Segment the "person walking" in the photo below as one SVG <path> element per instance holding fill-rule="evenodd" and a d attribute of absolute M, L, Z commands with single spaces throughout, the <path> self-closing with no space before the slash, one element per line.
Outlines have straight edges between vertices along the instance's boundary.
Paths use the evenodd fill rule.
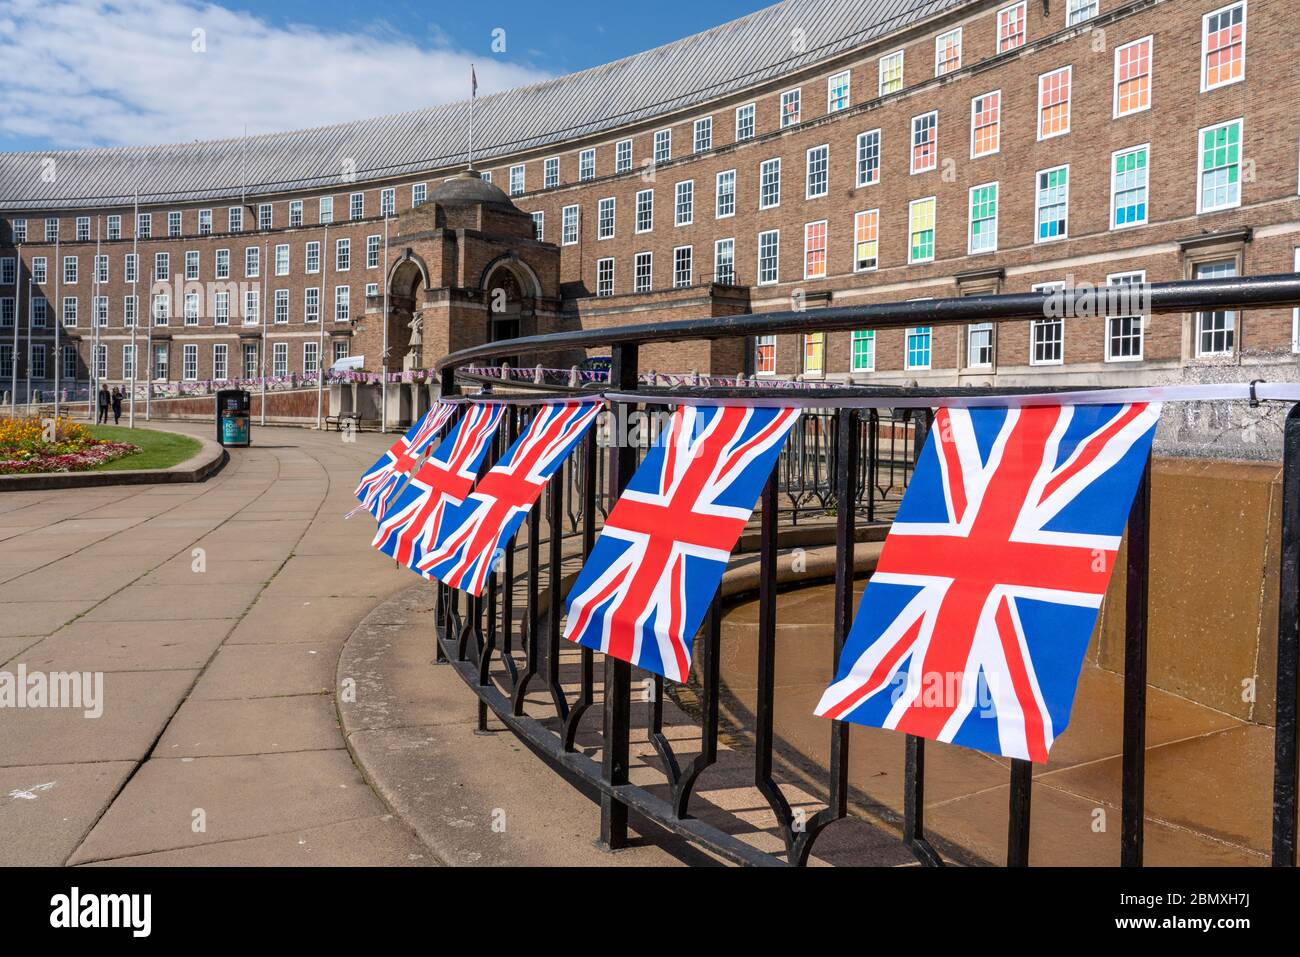
<path fill-rule="evenodd" d="M 101 385 L 98 394 L 98 411 L 97 424 L 106 424 L 110 403 L 110 395 L 106 385 Z"/>
<path fill-rule="evenodd" d="M 123 393 L 119 387 L 114 387 L 111 394 L 111 404 L 115 425 L 119 424 L 122 411 Z"/>

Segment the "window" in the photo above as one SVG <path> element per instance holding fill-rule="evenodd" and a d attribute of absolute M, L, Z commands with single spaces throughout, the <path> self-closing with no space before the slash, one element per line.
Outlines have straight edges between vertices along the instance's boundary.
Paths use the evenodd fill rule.
<path fill-rule="evenodd" d="M 287 324 L 289 321 L 289 291 L 285 289 L 279 289 L 274 291 L 273 307 L 273 321 L 277 324 Z"/>
<path fill-rule="evenodd" d="M 997 251 L 998 203 L 999 184 L 995 182 L 971 188 L 969 196 L 969 219 L 968 254 L 973 254 Z"/>
<path fill-rule="evenodd" d="M 123 297 L 123 313 L 124 327 L 130 328 L 137 326 L 138 306 L 138 297 L 135 295 L 128 295 Z"/>
<path fill-rule="evenodd" d="M 0 343 L 0 380 L 9 381 L 14 373 L 14 349 L 12 343 Z"/>
<path fill-rule="evenodd" d="M 227 291 L 219 291 L 214 294 L 213 302 L 214 314 L 214 325 L 223 326 L 228 325 L 230 316 L 230 293 Z"/>
<path fill-rule="evenodd" d="M 349 342 L 345 339 L 338 339 L 333 342 L 333 358 L 336 363 L 340 360 L 348 357 L 349 353 Z"/>
<path fill-rule="evenodd" d="M 829 149 L 828 144 L 808 149 L 806 156 L 806 198 L 811 199 L 827 195 L 828 189 L 828 181 Z"/>
<path fill-rule="evenodd" d="M 911 174 L 915 174 L 936 169 L 937 160 L 937 110 L 912 118 Z"/>
<path fill-rule="evenodd" d="M 595 178 L 595 167 L 596 159 L 595 148 L 582 150 L 579 155 L 579 181 L 585 181 L 590 180 Z"/>
<path fill-rule="evenodd" d="M 106 327 L 108 324 L 108 297 L 104 296 L 94 296 L 91 303 L 92 307 L 93 323 L 100 327 Z"/>
<path fill-rule="evenodd" d="M 75 237 L 78 242 L 86 242 L 90 240 L 90 217 L 77 217 L 75 221 Z"/>
<path fill-rule="evenodd" d="M 603 240 L 613 238 L 615 234 L 615 197 L 601 198 L 598 202 L 598 223 L 597 236 L 598 240 Z"/>
<path fill-rule="evenodd" d="M 109 257 L 106 255 L 96 255 L 94 258 L 94 278 L 97 283 L 107 283 L 109 280 Z"/>
<path fill-rule="evenodd" d="M 667 162 L 671 159 L 671 141 L 672 133 L 671 129 L 657 131 L 654 133 L 653 148 L 653 159 L 656 164 L 660 163 Z"/>
<path fill-rule="evenodd" d="M 244 326 L 258 325 L 261 319 L 260 306 L 260 290 L 254 289 L 245 291 L 243 311 L 243 322 Z"/>
<path fill-rule="evenodd" d="M 758 237 L 758 285 L 773 284 L 778 281 L 779 251 L 779 230 L 762 231 Z"/>
<path fill-rule="evenodd" d="M 15 298 L 11 296 L 0 297 L 0 326 L 10 328 L 14 326 L 16 319 L 16 311 Z"/>
<path fill-rule="evenodd" d="M 277 342 L 273 344 L 273 359 L 272 372 L 273 376 L 284 378 L 288 375 L 288 343 L 284 342 Z"/>
<path fill-rule="evenodd" d="M 213 217 L 211 209 L 204 209 L 199 211 L 199 235 L 211 235 L 213 227 Z"/>
<path fill-rule="evenodd" d="M 558 157 L 552 157 L 544 160 L 544 188 L 553 188 L 558 187 L 560 181 L 559 176 L 560 162 Z"/>
<path fill-rule="evenodd" d="M 1148 218 L 1148 168 L 1149 146 L 1142 146 L 1112 153 L 1111 215 L 1111 229 L 1119 229 L 1146 223 Z"/>
<path fill-rule="evenodd" d="M 132 344 L 125 344 L 122 348 L 122 375 L 125 380 L 133 380 L 135 377 L 135 362 L 134 358 L 135 348 Z"/>
<path fill-rule="evenodd" d="M 395 214 L 395 188 L 385 188 L 380 191 L 380 215 L 386 217 L 391 216 Z"/>
<path fill-rule="evenodd" d="M 78 280 L 78 256 L 65 256 L 63 259 L 63 284 L 76 284 Z"/>
<path fill-rule="evenodd" d="M 904 80 L 904 50 L 899 50 L 882 57 L 879 63 L 879 80 L 878 93 L 882 96 L 899 91 L 903 88 Z"/>
<path fill-rule="evenodd" d="M 260 274 L 260 248 L 255 246 L 246 247 L 245 254 L 245 265 L 244 270 L 246 278 L 257 278 Z"/>
<path fill-rule="evenodd" d="M 1198 213 L 1237 207 L 1240 203 L 1240 177 L 1242 120 L 1236 120 L 1199 131 L 1200 144 L 1198 206 Z"/>
<path fill-rule="evenodd" d="M 319 205 L 318 222 L 321 224 L 329 224 L 333 222 L 333 197 L 327 197 L 319 198 Z"/>
<path fill-rule="evenodd" d="M 76 297 L 66 296 L 63 300 L 63 306 L 62 310 L 63 324 L 66 327 L 77 325 L 78 317 L 78 301 Z"/>
<path fill-rule="evenodd" d="M 198 348 L 197 344 L 183 344 L 183 351 L 182 373 L 184 381 L 195 381 L 198 377 Z"/>
<path fill-rule="evenodd" d="M 1215 310 L 1197 314 L 1197 356 L 1230 355 L 1234 350 L 1235 310 Z M 1196 264 L 1194 274 L 1195 279 L 1211 279 L 1232 277 L 1237 274 L 1235 260 Z"/>
<path fill-rule="evenodd" d="M 707 151 L 712 148 L 712 117 L 705 117 L 694 121 L 693 128 L 693 151 L 697 153 Z"/>
<path fill-rule="evenodd" d="M 313 241 L 306 244 L 305 257 L 305 271 L 308 273 L 318 273 L 320 269 L 321 244 L 317 241 Z"/>
<path fill-rule="evenodd" d="M 120 240 L 122 236 L 122 217 L 119 215 L 111 215 L 107 217 L 106 226 L 106 238 L 109 240 Z M 25 241 L 25 221 L 15 222 L 15 241 L 20 242 Z M 20 238 L 17 226 L 19 222 L 23 223 L 22 235 Z"/>
<path fill-rule="evenodd" d="M 562 245 L 572 245 L 578 243 L 579 231 L 579 212 L 580 208 L 577 204 L 563 207 L 562 212 Z"/>
<path fill-rule="evenodd" d="M 932 331 L 930 327 L 907 328 L 905 335 L 905 369 L 910 370 L 928 370 L 931 365 L 931 347 Z"/>
<path fill-rule="evenodd" d="M 935 255 L 935 209 L 936 201 L 934 197 L 912 201 L 909 205 L 909 263 L 927 262 L 933 260 Z"/>
<path fill-rule="evenodd" d="M 865 271 L 878 268 L 878 245 L 879 213 L 878 209 L 856 212 L 854 223 L 854 271 Z"/>
<path fill-rule="evenodd" d="M 32 268 L 31 282 L 40 285 L 46 284 L 48 280 L 47 275 L 47 257 L 33 257 L 31 264 Z M 132 258 L 127 256 L 128 265 L 132 265 Z M 128 276 L 126 281 L 131 281 L 132 277 Z"/>
<path fill-rule="evenodd" d="M 1036 227 L 1035 242 L 1040 243 L 1068 237 L 1068 215 L 1069 169 L 1068 165 L 1038 172 L 1037 177 L 1036 204 Z"/>
<path fill-rule="evenodd" d="M 805 252 L 804 279 L 814 279 L 825 278 L 827 271 L 827 222 L 823 221 L 805 224 L 805 234 L 804 238 Z"/>
<path fill-rule="evenodd" d="M 4 257 L 0 259 L 0 285 L 15 285 L 16 281 L 16 257 Z"/>
<path fill-rule="evenodd" d="M 220 279 L 226 279 L 230 278 L 230 251 L 227 249 L 218 249 L 215 253 L 215 278 Z"/>
<path fill-rule="evenodd" d="M 1150 107 L 1152 56 L 1153 38 L 1149 36 L 1117 48 L 1115 55 L 1113 116 L 1117 118 L 1146 110 Z"/>
<path fill-rule="evenodd" d="M 44 228 L 45 243 L 53 243 L 57 241 L 59 237 L 59 220 L 56 218 L 46 218 Z"/>
<path fill-rule="evenodd" d="M 726 218 L 735 214 L 735 181 L 736 173 L 734 169 L 718 173 L 716 178 L 715 195 L 715 218 Z"/>
<path fill-rule="evenodd" d="M 412 185 L 411 190 L 411 197 L 412 207 L 417 207 L 423 204 L 427 201 L 427 183 L 417 183 Z"/>
<path fill-rule="evenodd" d="M 26 219 L 16 219 L 12 221 L 12 229 L 13 241 L 17 244 L 26 243 L 28 236 Z M 109 216 L 109 227 L 111 232 L 113 220 L 117 220 L 119 233 L 120 235 L 120 228 L 121 216 Z"/>
<path fill-rule="evenodd" d="M 1023 45 L 1026 39 L 1026 7 L 1024 1 L 998 11 L 997 26 L 998 37 L 997 44 L 997 52 L 1002 53 L 1015 49 Z"/>
<path fill-rule="evenodd" d="M 937 37 L 935 43 L 935 76 L 940 77 L 959 69 L 961 65 L 962 47 L 962 31 L 960 27 Z"/>
<path fill-rule="evenodd" d="M 188 282 L 199 279 L 200 265 L 200 253 L 196 250 L 186 251 L 184 260 L 185 278 Z"/>
<path fill-rule="evenodd" d="M 78 373 L 78 356 L 76 347 L 72 346 L 62 346 L 63 370 L 63 374 L 65 378 L 75 380 Z"/>
<path fill-rule="evenodd" d="M 757 375 L 772 375 L 776 372 L 775 362 L 776 340 L 775 335 L 760 335 L 755 338 L 755 370 Z"/>
<path fill-rule="evenodd" d="M 289 227 L 299 227 L 303 225 L 303 200 L 294 200 L 289 202 Z"/>
<path fill-rule="evenodd" d="M 640 233 L 650 232 L 653 227 L 653 190 L 643 190 L 636 193 L 636 213 L 635 232 Z"/>
<path fill-rule="evenodd" d="M 1072 74 L 1072 67 L 1066 67 L 1040 76 L 1038 90 L 1038 139 L 1043 140 L 1068 133 L 1070 129 L 1070 97 Z"/>
<path fill-rule="evenodd" d="M 631 171 L 633 160 L 633 141 L 629 139 L 616 142 L 615 173 L 618 174 L 625 173 Z"/>
<path fill-rule="evenodd" d="M 856 330 L 852 332 L 851 349 L 851 372 L 867 372 L 874 371 L 875 365 L 875 330 Z"/>
<path fill-rule="evenodd" d="M 693 206 L 694 184 L 692 179 L 675 184 L 674 218 L 675 226 L 689 225 L 693 223 Z"/>
<path fill-rule="evenodd" d="M 651 251 L 637 253 L 634 258 L 634 291 L 639 293 L 651 291 L 652 287 L 652 279 L 653 259 Z"/>
<path fill-rule="evenodd" d="M 212 379 L 219 381 L 225 381 L 228 377 L 228 346 L 223 343 L 213 344 L 212 361 Z"/>
<path fill-rule="evenodd" d="M 856 185 L 860 187 L 877 184 L 880 180 L 880 141 L 881 133 L 879 128 L 859 134 L 857 138 L 857 148 Z"/>
<path fill-rule="evenodd" d="M 170 260 L 169 253 L 165 252 L 157 252 L 155 256 L 153 279 L 155 281 L 168 281 L 170 278 Z"/>
<path fill-rule="evenodd" d="M 366 246 L 366 262 L 367 268 L 378 268 L 380 264 L 381 242 L 381 236 L 377 235 L 372 235 L 367 237 Z M 287 252 L 286 254 L 286 274 L 287 272 Z"/>
<path fill-rule="evenodd" d="M 998 153 L 1000 148 L 1000 111 L 1001 91 L 993 91 L 971 99 L 971 159 Z"/>
<path fill-rule="evenodd" d="M 259 204 L 258 211 L 258 226 L 259 230 L 268 230 L 272 228 L 273 222 L 273 208 L 270 203 Z"/>
<path fill-rule="evenodd" d="M 544 240 L 544 211 L 539 211 L 532 212 L 532 216 L 534 227 L 534 239 L 540 242 Z"/>
<path fill-rule="evenodd" d="M 614 258 L 602 258 L 597 261 L 597 272 L 596 293 L 597 297 L 608 297 L 614 295 Z"/>
<path fill-rule="evenodd" d="M 320 288 L 316 287 L 308 287 L 304 289 L 304 323 L 317 323 L 320 319 Z"/>
<path fill-rule="evenodd" d="M 341 238 L 336 240 L 336 254 L 335 271 L 346 271 L 350 270 L 350 238 Z"/>
<path fill-rule="evenodd" d="M 753 138 L 755 134 L 755 104 L 751 103 L 737 108 L 735 112 L 735 140 L 738 142 Z"/>
<path fill-rule="evenodd" d="M 510 196 L 522 195 L 525 191 L 525 168 L 524 164 L 518 164 L 510 167 L 508 177 Z"/>
<path fill-rule="evenodd" d="M 714 249 L 714 282 L 723 285 L 735 285 L 735 245 L 734 238 L 715 240 Z"/>
<path fill-rule="evenodd" d="M 198 325 L 200 310 L 200 293 L 196 291 L 188 291 L 184 292 L 183 309 L 184 324 L 188 326 L 194 325 Z"/>
<path fill-rule="evenodd" d="M 814 376 L 820 376 L 824 374 L 825 362 L 825 332 L 817 332 L 804 335 L 804 354 L 803 371 L 805 375 Z"/>
<path fill-rule="evenodd" d="M 319 342 L 311 340 L 303 342 L 303 371 L 304 375 L 315 375 L 318 370 L 319 348 Z"/>
<path fill-rule="evenodd" d="M 967 343 L 966 362 L 968 368 L 987 368 L 992 366 L 993 360 L 993 323 L 988 323 L 970 324 L 967 328 Z"/>
<path fill-rule="evenodd" d="M 243 350 L 243 373 L 245 378 L 252 378 L 258 376 L 258 348 L 256 343 L 245 343 Z"/>
<path fill-rule="evenodd" d="M 240 232 L 243 228 L 243 211 L 242 207 L 232 207 L 228 209 L 228 232 Z"/>
<path fill-rule="evenodd" d="M 170 321 L 170 295 L 166 293 L 153 294 L 152 303 L 153 326 L 167 326 Z"/>
<path fill-rule="evenodd" d="M 349 199 L 349 218 L 352 220 L 357 220 L 364 217 L 364 192 L 351 193 Z"/>
<path fill-rule="evenodd" d="M 783 129 L 799 123 L 801 118 L 801 89 L 795 89 L 781 93 L 780 104 L 781 111 L 780 128 Z"/>
<path fill-rule="evenodd" d="M 1140 361 L 1143 357 L 1143 339 L 1144 317 L 1140 313 L 1131 315 L 1107 317 L 1105 361 Z M 1107 285 L 1111 287 L 1120 287 L 1123 292 L 1130 292 L 1130 287 L 1145 285 L 1146 275 L 1144 271 L 1107 276 Z"/>
<path fill-rule="evenodd" d="M 678 288 L 690 286 L 692 282 L 693 250 L 692 246 L 682 246 L 674 249 L 673 287 Z"/>
<path fill-rule="evenodd" d="M 763 161 L 760 165 L 760 210 L 779 206 L 781 196 L 780 157 Z"/>
<path fill-rule="evenodd" d="M 1098 0 L 1067 0 L 1067 26 L 1071 26 L 1085 21 L 1095 16 L 1098 11 Z"/>
<path fill-rule="evenodd" d="M 492 177 L 492 172 L 490 171 L 480 172 L 480 177 L 482 181 L 490 184 L 493 182 Z"/>
<path fill-rule="evenodd" d="M 31 298 L 31 322 L 32 328 L 37 328 L 42 329 L 46 328 L 48 313 L 48 300 L 43 296 L 36 296 Z M 135 297 L 125 297 L 129 299 Z"/>
<path fill-rule="evenodd" d="M 1204 15 L 1202 26 L 1202 64 L 1201 91 L 1207 91 L 1239 81 L 1244 77 L 1246 34 L 1246 2 L 1239 2 Z"/>
<path fill-rule="evenodd" d="M 831 76 L 828 81 L 827 104 L 827 112 L 830 113 L 845 109 L 850 105 L 850 71 L 845 70 Z"/>
<path fill-rule="evenodd" d="M 336 322 L 345 322 L 350 320 L 350 286 L 335 286 L 335 302 L 334 317 Z"/>
<path fill-rule="evenodd" d="M 1055 365 L 1063 363 L 1063 343 L 1064 321 L 1058 310 L 1056 317 L 1032 320 L 1030 330 L 1030 365 Z M 1033 292 L 1048 294 L 1055 294 L 1063 292 L 1065 285 L 1062 281 L 1032 285 Z"/>

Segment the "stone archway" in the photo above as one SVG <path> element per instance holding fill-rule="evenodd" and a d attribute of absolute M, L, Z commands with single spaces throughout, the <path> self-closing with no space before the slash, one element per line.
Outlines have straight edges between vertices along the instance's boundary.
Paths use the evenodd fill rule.
<path fill-rule="evenodd" d="M 413 348 L 419 349 L 422 343 L 412 343 L 414 319 L 420 314 L 421 302 L 429 285 L 428 271 L 423 261 L 408 251 L 394 263 L 388 275 L 388 315 L 386 315 L 388 351 L 374 367 L 388 371 L 399 371 L 404 368 L 405 360 Z"/>
<path fill-rule="evenodd" d="M 518 259 L 503 257 L 485 270 L 482 286 L 487 306 L 486 326 L 483 331 L 484 341 L 493 342 L 512 339 L 536 333 L 537 279 Z M 507 363 L 517 368 L 519 357 L 508 354 L 492 357 L 493 364 Z"/>

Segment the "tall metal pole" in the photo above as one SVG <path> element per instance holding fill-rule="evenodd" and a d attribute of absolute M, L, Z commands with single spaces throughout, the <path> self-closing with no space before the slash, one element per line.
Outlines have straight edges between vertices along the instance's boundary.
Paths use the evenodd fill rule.
<path fill-rule="evenodd" d="M 152 348 L 152 329 L 154 321 L 153 292 L 153 268 L 151 265 L 150 280 L 147 287 L 149 296 L 148 307 L 146 314 L 146 344 L 147 360 L 150 366 L 146 378 L 145 415 L 146 421 L 151 421 L 151 406 L 152 384 L 155 377 L 155 371 L 153 367 L 154 358 Z M 137 259 L 137 273 L 140 267 Z"/>
<path fill-rule="evenodd" d="M 19 319 L 15 314 L 13 338 L 13 352 L 11 368 L 11 417 L 16 419 L 17 391 L 17 373 L 20 354 L 19 348 Z M 17 305 L 21 300 L 22 249 L 20 244 L 17 251 L 17 265 L 15 273 L 15 310 L 19 309 Z M 27 363 L 30 370 L 30 355 Z M 30 350 L 30 329 L 29 331 L 29 352 Z M 30 403 L 30 389 L 27 399 Z"/>
<path fill-rule="evenodd" d="M 28 284 L 29 296 L 27 343 L 26 385 L 26 398 L 29 414 L 32 400 L 32 357 L 34 349 L 32 319 L 31 282 L 29 274 Z M 15 334 L 16 336 L 21 316 L 21 285 L 22 263 L 21 249 L 18 249 L 18 267 L 15 277 Z M 15 363 L 17 359 L 17 352 L 15 348 Z"/>
<path fill-rule="evenodd" d="M 267 388 L 263 354 L 260 393 L 260 422 L 261 426 L 266 426 Z M 267 342 L 267 302 L 260 302 L 261 343 L 259 349 L 264 355 Z M 262 275 L 268 266 L 266 255 L 267 244 L 265 238 L 262 247 Z M 259 281 L 262 287 L 261 291 L 265 291 L 266 284 Z"/>
<path fill-rule="evenodd" d="M 384 272 L 383 319 L 381 364 L 381 433 L 386 433 L 387 426 L 386 383 L 385 383 L 389 349 L 389 290 L 388 277 L 389 263 L 388 259 L 389 251 L 389 216 L 386 211 L 384 219 L 384 249 L 383 266 Z"/>
<path fill-rule="evenodd" d="M 60 247 L 58 234 L 56 234 L 55 252 L 52 267 L 56 274 L 55 285 L 54 345 L 55 379 L 54 417 L 57 423 L 60 411 L 61 389 L 60 375 L 62 368 L 62 357 L 60 344 L 63 319 L 61 293 L 61 271 L 62 267 L 59 258 Z M 75 373 L 74 375 L 74 394 L 75 390 Z"/>
<path fill-rule="evenodd" d="M 137 341 L 137 333 L 141 312 L 138 294 L 138 276 L 140 269 L 138 254 L 138 214 L 139 206 L 137 188 L 134 199 L 134 222 L 137 228 L 133 230 L 133 260 L 135 264 L 132 276 L 132 294 L 135 304 L 135 313 L 131 333 L 132 372 L 130 390 L 129 415 L 129 427 L 134 428 L 135 422 L 135 408 L 139 360 Z"/>
<path fill-rule="evenodd" d="M 322 304 L 319 311 L 320 335 L 320 345 L 318 349 L 323 352 L 325 317 L 325 302 L 332 302 L 332 309 L 336 310 L 337 304 L 335 300 L 328 300 L 326 293 L 328 289 L 328 262 L 331 254 L 328 246 L 329 238 L 329 229 L 328 224 L 325 228 L 322 255 Z M 321 357 L 318 351 L 317 423 L 316 427 L 319 431 L 323 426 L 323 375 L 320 371 Z"/>
<path fill-rule="evenodd" d="M 90 312 L 90 319 L 92 326 L 91 376 L 92 384 L 88 409 L 95 411 L 95 421 L 98 422 L 97 411 L 99 381 L 99 325 L 97 312 L 99 295 L 99 267 L 101 244 L 101 217 L 96 215 L 96 240 L 95 255 L 92 266 L 93 270 L 92 297 Z"/>

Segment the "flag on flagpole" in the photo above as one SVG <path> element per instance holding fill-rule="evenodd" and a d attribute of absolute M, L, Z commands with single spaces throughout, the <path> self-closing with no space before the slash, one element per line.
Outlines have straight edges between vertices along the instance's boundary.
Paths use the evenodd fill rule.
<path fill-rule="evenodd" d="M 939 410 L 846 641 L 835 678 L 814 712 L 820 716 L 895 730 L 1004 756 L 1045 762 L 1052 743 L 1067 725 L 1084 657 L 1158 422 L 1160 403 Z"/>
<path fill-rule="evenodd" d="M 502 403 L 473 403 L 448 436 L 411 477 L 410 481 L 382 516 L 372 546 L 413 570 L 422 556 L 438 539 L 439 527 L 448 506 L 462 503 L 472 489 L 480 465 L 495 434 L 504 409 Z"/>
<path fill-rule="evenodd" d="M 471 72 L 472 98 L 476 97 L 478 85 L 474 66 L 475 65 L 471 64 Z"/>
<path fill-rule="evenodd" d="M 693 638 L 721 582 L 726 562 L 752 512 L 790 429 L 799 416 L 799 409 L 680 405 L 657 445 L 651 449 L 610 513 L 591 554 L 568 596 L 565 638 L 680 682 L 689 674 Z"/>
<path fill-rule="evenodd" d="M 480 595 L 500 557 L 503 545 L 513 537 L 549 480 L 593 424 L 603 404 L 598 401 L 579 402 L 552 402 L 542 405 L 525 430 L 461 505 L 449 507 L 444 516 L 437 546 L 425 554 L 415 569 L 448 585 Z"/>
<path fill-rule="evenodd" d="M 439 401 L 385 452 L 363 475 L 354 493 L 364 508 L 377 518 L 381 517 L 395 492 L 454 412 L 456 406 Z"/>

